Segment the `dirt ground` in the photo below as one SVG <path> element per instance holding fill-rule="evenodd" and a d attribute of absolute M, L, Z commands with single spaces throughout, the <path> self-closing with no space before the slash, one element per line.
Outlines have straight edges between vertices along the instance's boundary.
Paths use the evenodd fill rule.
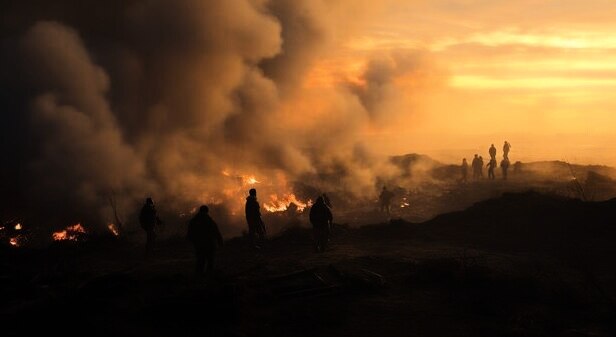
<path fill-rule="evenodd" d="M 446 215 L 424 223 L 414 224 L 399 220 L 358 228 L 339 225 L 334 228 L 330 246 L 324 254 L 314 253 L 309 229 L 297 227 L 288 229 L 270 240 L 260 249 L 256 249 L 244 238 L 229 239 L 219 251 L 215 276 L 204 279 L 193 276 L 193 251 L 182 238 L 159 240 L 154 256 L 144 258 L 142 244 L 109 237 L 79 243 L 55 244 L 48 248 L 35 250 L 3 250 L 0 276 L 2 302 L 0 310 L 4 336 L 31 335 L 38 331 L 80 335 L 187 336 L 199 335 L 234 336 L 612 336 L 616 333 L 615 272 L 611 264 L 616 254 L 610 242 L 615 238 L 611 213 L 614 203 L 584 203 L 530 193 L 510 195 L 478 204 L 465 211 Z M 592 233 L 571 238 L 571 234 L 554 235 L 553 240 L 541 240 L 563 217 L 575 222 L 565 224 L 572 234 L 584 228 Z M 504 214 L 511 220 L 493 223 L 494 212 L 500 213 L 516 204 L 518 209 Z M 517 226 L 515 231 L 493 231 L 493 226 Z M 596 215 L 579 224 L 576 217 L 589 212 Z M 522 224 L 526 216 L 534 218 L 528 226 Z M 585 238 L 602 237 L 591 242 Z"/>

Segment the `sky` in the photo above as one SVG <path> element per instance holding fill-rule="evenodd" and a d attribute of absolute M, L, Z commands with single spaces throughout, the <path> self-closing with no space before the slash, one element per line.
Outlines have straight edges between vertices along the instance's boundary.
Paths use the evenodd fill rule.
<path fill-rule="evenodd" d="M 616 164 L 615 99 L 612 93 L 616 87 L 616 5 L 613 1 L 537 0 L 506 1 L 502 0 L 439 0 L 419 1 L 389 1 L 363 30 L 346 40 L 333 60 L 326 60 L 314 74 L 327 73 L 345 67 L 349 77 L 357 77 L 365 65 L 366 56 L 377 53 L 409 51 L 422 52 L 439 78 L 418 88 L 400 82 L 402 95 L 413 96 L 414 104 L 406 107 L 409 113 L 402 121 L 366 134 L 375 146 L 391 153 L 410 151 L 425 152 L 446 161 L 454 161 L 475 151 L 485 151 L 491 142 L 500 147 L 506 139 L 513 144 L 513 153 L 521 160 L 557 159 L 591 163 Z"/>

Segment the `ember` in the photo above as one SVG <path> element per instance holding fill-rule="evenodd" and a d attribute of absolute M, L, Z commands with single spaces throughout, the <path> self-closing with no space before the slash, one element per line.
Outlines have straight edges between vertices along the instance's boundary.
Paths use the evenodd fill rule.
<path fill-rule="evenodd" d="M 69 226 L 64 230 L 58 232 L 54 232 L 52 235 L 53 241 L 78 241 L 86 232 L 82 225 L 79 223 L 72 226 Z"/>
<path fill-rule="evenodd" d="M 19 241 L 17 237 L 13 237 L 15 238 L 10 238 L 9 242 L 11 246 L 18 247 L 19 247 Z"/>
<path fill-rule="evenodd" d="M 107 226 L 109 230 L 114 236 L 119 236 L 120 234 L 119 230 L 115 224 L 113 223 L 111 223 Z"/>

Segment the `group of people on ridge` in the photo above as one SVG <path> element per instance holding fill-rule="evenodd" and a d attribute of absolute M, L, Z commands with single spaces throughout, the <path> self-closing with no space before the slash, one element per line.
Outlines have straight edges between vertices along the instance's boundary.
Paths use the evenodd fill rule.
<path fill-rule="evenodd" d="M 202 275 L 206 272 L 209 276 L 213 272 L 217 247 L 224 246 L 224 241 L 217 224 L 210 216 L 208 206 L 202 205 L 188 224 L 187 237 L 194 247 L 195 253 L 195 274 Z M 315 251 L 324 252 L 329 241 L 333 220 L 331 209 L 331 204 L 326 194 L 322 194 L 316 199 L 315 203 L 311 206 L 309 216 L 313 229 Z M 249 194 L 246 199 L 245 210 L 246 221 L 248 226 L 248 235 L 255 248 L 260 248 L 266 239 L 267 232 L 265 224 L 261 217 L 260 207 L 257 197 L 257 192 L 254 188 L 249 190 Z M 140 212 L 139 219 L 140 224 L 146 233 L 146 256 L 151 256 L 155 237 L 155 227 L 162 225 L 152 198 L 147 198 Z"/>
<path fill-rule="evenodd" d="M 503 180 L 507 180 L 508 176 L 508 170 L 510 166 L 509 153 L 511 149 L 511 144 L 505 140 L 503 147 L 503 158 L 500 163 L 500 168 L 501 166 Z M 497 150 L 493 143 L 489 148 L 488 152 L 490 156 L 490 160 L 486 166 L 488 170 L 488 179 L 495 180 L 495 171 L 498 165 L 496 157 L 497 155 Z M 471 165 L 473 172 L 473 179 L 477 180 L 484 177 L 483 173 L 484 161 L 482 156 L 475 154 Z M 462 182 L 468 182 L 468 174 L 469 166 L 466 158 L 464 158 L 461 167 L 462 179 L 461 177 Z"/>

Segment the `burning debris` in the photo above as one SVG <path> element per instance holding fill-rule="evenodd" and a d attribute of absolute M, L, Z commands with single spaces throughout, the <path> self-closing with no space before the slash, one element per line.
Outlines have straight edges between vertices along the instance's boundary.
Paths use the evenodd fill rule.
<path fill-rule="evenodd" d="M 107 227 L 111 233 L 115 236 L 119 236 L 120 234 L 119 228 L 113 223 L 109 223 Z"/>
<path fill-rule="evenodd" d="M 61 231 L 55 232 L 51 235 L 54 241 L 78 241 L 82 240 L 86 232 L 83 226 L 79 223 L 72 226 L 69 226 L 65 229 Z"/>
<path fill-rule="evenodd" d="M 304 202 L 300 200 L 293 193 L 285 194 L 281 199 L 276 195 L 270 195 L 270 202 L 262 204 L 265 210 L 272 213 L 277 212 L 285 212 L 293 203 L 297 208 L 297 212 L 299 213 L 303 212 L 306 208 L 312 206 L 312 201 L 310 200 Z"/>
<path fill-rule="evenodd" d="M 9 241 L 10 245 L 16 247 L 20 247 L 19 242 L 17 237 L 12 237 L 14 238 L 10 238 Z"/>
<path fill-rule="evenodd" d="M 28 240 L 28 234 L 21 222 L 17 220 L 12 220 L 4 223 L 0 228 L 0 240 L 3 244 L 7 244 L 12 247 L 22 247 Z"/>

